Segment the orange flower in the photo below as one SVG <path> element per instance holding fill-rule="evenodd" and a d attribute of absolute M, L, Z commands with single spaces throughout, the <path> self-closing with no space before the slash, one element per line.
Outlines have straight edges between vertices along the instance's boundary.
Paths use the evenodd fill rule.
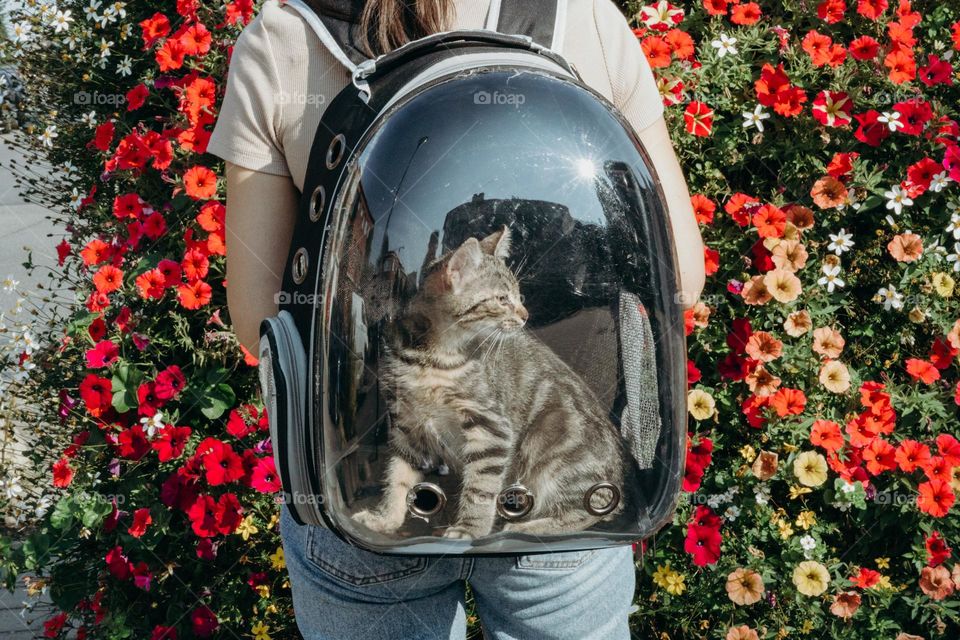
<path fill-rule="evenodd" d="M 896 460 L 901 470 L 905 473 L 911 473 L 929 463 L 932 457 L 929 447 L 927 445 L 912 439 L 905 439 L 899 444 L 896 455 Z"/>
<path fill-rule="evenodd" d="M 764 481 L 768 480 L 774 476 L 778 468 L 778 454 L 762 450 L 752 464 L 751 471 L 759 480 Z"/>
<path fill-rule="evenodd" d="M 887 245 L 887 249 L 892 257 L 899 262 L 913 262 L 919 259 L 923 252 L 923 244 L 920 236 L 910 232 L 896 235 Z"/>
<path fill-rule="evenodd" d="M 766 397 L 775 393 L 781 384 L 781 379 L 767 371 L 762 364 L 757 366 L 745 377 L 745 381 L 753 394 L 759 397 Z"/>
<path fill-rule="evenodd" d="M 955 501 L 955 497 L 951 489 L 950 485 L 940 480 L 930 480 L 919 485 L 919 494 L 917 498 L 917 505 L 920 510 L 935 517 L 944 517 L 947 513 Z"/>
<path fill-rule="evenodd" d="M 774 360 L 780 356 L 782 352 L 782 342 L 769 333 L 764 331 L 758 331 L 753 333 L 746 343 L 745 350 L 748 355 L 755 360 L 766 363 Z"/>
<path fill-rule="evenodd" d="M 884 60 L 884 65 L 890 70 L 888 76 L 890 81 L 896 84 L 900 84 L 911 81 L 916 75 L 916 64 L 913 56 L 908 50 L 902 49 L 897 49 L 889 53 Z"/>
<path fill-rule="evenodd" d="M 691 203 L 698 223 L 703 224 L 709 224 L 713 222 L 716 209 L 716 205 L 712 200 L 701 194 L 695 194 L 691 196 Z"/>
<path fill-rule="evenodd" d="M 731 627 L 728 632 L 724 640 L 759 640 L 757 632 L 746 625 L 741 625 L 737 627 Z"/>
<path fill-rule="evenodd" d="M 652 68 L 660 68 L 668 66 L 671 62 L 671 46 L 661 36 L 650 36 L 641 41 L 641 46 Z"/>
<path fill-rule="evenodd" d="M 933 600 L 943 600 L 954 592 L 955 586 L 951 578 L 950 572 L 943 565 L 935 567 L 924 567 L 921 572 L 921 577 L 919 581 L 919 585 L 922 591 Z"/>
<path fill-rule="evenodd" d="M 802 311 L 794 312 L 788 315 L 783 325 L 786 332 L 792 337 L 798 337 L 804 334 L 812 327 L 812 323 L 809 311 L 803 310 Z"/>
<path fill-rule="evenodd" d="M 197 165 L 189 169 L 184 173 L 183 178 L 184 189 L 187 195 L 196 200 L 209 199 L 215 196 L 217 191 L 216 187 L 217 179 L 216 174 L 208 168 L 201 165 Z"/>
<path fill-rule="evenodd" d="M 123 282 L 123 272 L 119 269 L 111 265 L 104 265 L 93 275 L 93 281 L 98 293 L 105 294 L 111 293 L 121 287 Z"/>
<path fill-rule="evenodd" d="M 811 190 L 811 195 L 816 205 L 823 209 L 827 209 L 843 205 L 846 201 L 848 193 L 846 186 L 841 182 L 832 176 L 827 175 L 816 181 Z"/>
<path fill-rule="evenodd" d="M 752 222 L 758 231 L 758 235 L 763 238 L 772 237 L 780 237 L 783 233 L 786 221 L 786 215 L 781 209 L 770 203 L 764 205 L 753 215 Z"/>
<path fill-rule="evenodd" d="M 811 444 L 822 448 L 828 451 L 833 452 L 839 451 L 844 445 L 844 439 L 839 424 L 833 421 L 818 419 L 813 423 L 810 438 Z"/>
<path fill-rule="evenodd" d="M 195 280 L 188 283 L 178 285 L 177 290 L 180 303 L 184 308 L 193 310 L 201 308 L 210 302 L 212 295 L 212 289 L 209 284 L 201 280 Z"/>
<path fill-rule="evenodd" d="M 761 576 L 757 572 L 744 568 L 738 568 L 728 575 L 726 583 L 726 590 L 730 599 L 734 604 L 741 605 L 750 605 L 759 602 L 764 592 L 764 583 Z"/>
<path fill-rule="evenodd" d="M 692 59 L 695 54 L 695 44 L 693 38 L 686 32 L 680 29 L 674 28 L 666 32 L 663 38 L 670 48 L 677 59 Z"/>
<path fill-rule="evenodd" d="M 839 332 L 829 327 L 820 327 L 813 332 L 813 351 L 829 359 L 835 359 L 839 357 L 845 345 L 845 340 Z"/>
<path fill-rule="evenodd" d="M 741 292 L 741 295 L 747 305 L 762 305 L 767 303 L 772 297 L 764 282 L 764 276 L 758 275 L 752 277 L 750 281 L 746 282 Z"/>
<path fill-rule="evenodd" d="M 776 247 L 772 250 L 772 260 L 777 267 L 792 272 L 796 272 L 805 266 L 808 257 L 808 253 L 803 245 L 798 240 L 783 240 L 778 243 Z"/>
<path fill-rule="evenodd" d="M 798 415 L 802 413 L 805 407 L 806 401 L 806 397 L 802 390 L 787 388 L 781 388 L 774 395 L 769 405 L 774 408 L 779 417 L 785 417 L 789 415 Z"/>
<path fill-rule="evenodd" d="M 921 381 L 926 384 L 931 384 L 940 378 L 940 372 L 934 365 L 927 361 L 921 359 L 911 358 L 906 360 L 906 369 L 909 375 L 915 380 Z"/>
<path fill-rule="evenodd" d="M 812 210 L 808 207 L 797 204 L 791 204 L 783 208 L 787 217 L 787 221 L 791 223 L 802 231 L 814 227 L 814 215 Z"/>
<path fill-rule="evenodd" d="M 834 615 L 845 620 L 849 619 L 854 615 L 861 605 L 861 597 L 855 590 L 841 593 L 835 595 L 830 610 Z"/>

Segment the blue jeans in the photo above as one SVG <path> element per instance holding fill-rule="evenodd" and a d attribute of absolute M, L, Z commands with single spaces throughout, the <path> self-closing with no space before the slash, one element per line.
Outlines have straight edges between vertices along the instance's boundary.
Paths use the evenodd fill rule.
<path fill-rule="evenodd" d="M 635 588 L 634 556 L 629 545 L 593 550 L 508 557 L 427 557 L 383 556 L 351 546 L 324 527 L 296 525 L 285 504 L 281 509 L 280 531 L 291 585 L 297 625 L 305 640 L 463 640 L 466 635 L 464 583 L 471 585 L 485 638 L 492 640 L 629 640 L 628 620 Z"/>

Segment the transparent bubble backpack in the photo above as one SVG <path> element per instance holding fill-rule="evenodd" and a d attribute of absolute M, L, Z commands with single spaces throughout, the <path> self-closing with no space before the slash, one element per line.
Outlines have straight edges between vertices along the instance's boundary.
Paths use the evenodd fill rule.
<path fill-rule="evenodd" d="M 648 537 L 669 521 L 675 508 L 683 472 L 686 426 L 686 352 L 676 262 L 664 198 L 649 156 L 623 116 L 580 78 L 558 52 L 564 2 L 494 1 L 486 29 L 433 34 L 369 61 L 350 45 L 349 24 L 290 0 L 352 76 L 352 81 L 327 107 L 314 139 L 277 314 L 262 322 L 259 373 L 284 500 L 297 523 L 325 526 L 356 546 L 387 554 L 523 554 L 616 546 Z"/>

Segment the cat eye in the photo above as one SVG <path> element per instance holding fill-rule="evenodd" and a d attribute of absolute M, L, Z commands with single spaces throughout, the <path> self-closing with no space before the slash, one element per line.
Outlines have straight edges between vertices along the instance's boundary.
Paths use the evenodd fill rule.
<path fill-rule="evenodd" d="M 505 295 L 501 295 L 496 298 L 498 303 L 505 305 L 509 304 L 509 297 Z"/>

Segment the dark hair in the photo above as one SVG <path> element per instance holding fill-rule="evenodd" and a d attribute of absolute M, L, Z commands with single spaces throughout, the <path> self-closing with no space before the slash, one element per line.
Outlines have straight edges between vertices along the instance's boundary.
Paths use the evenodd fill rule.
<path fill-rule="evenodd" d="M 375 56 L 389 51 L 407 42 L 445 29 L 453 6 L 453 0 L 367 0 L 364 4 L 360 25 L 360 44 L 369 56 Z"/>

